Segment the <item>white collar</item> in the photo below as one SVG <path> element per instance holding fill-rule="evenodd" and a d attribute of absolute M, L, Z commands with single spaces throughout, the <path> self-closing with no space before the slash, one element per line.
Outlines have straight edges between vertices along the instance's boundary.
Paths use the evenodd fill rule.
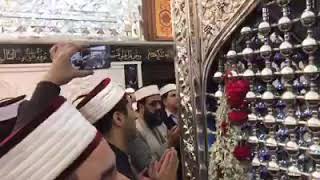
<path fill-rule="evenodd" d="M 176 118 L 176 115 L 168 110 L 166 107 L 165 109 L 167 116 L 167 117 L 174 116 L 172 117 Z"/>

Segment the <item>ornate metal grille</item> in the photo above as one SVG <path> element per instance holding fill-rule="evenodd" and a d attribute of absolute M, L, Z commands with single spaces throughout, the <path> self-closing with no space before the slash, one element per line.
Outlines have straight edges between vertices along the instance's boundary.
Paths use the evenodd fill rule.
<path fill-rule="evenodd" d="M 246 174 L 249 179 L 300 179 L 305 178 L 320 179 L 320 137 L 319 103 L 320 99 L 319 90 L 319 67 L 320 63 L 318 60 L 320 55 L 319 46 L 320 31 L 319 16 L 320 2 L 312 0 L 298 1 L 283 0 L 271 1 L 266 0 L 261 2 L 240 27 L 233 32 L 230 39 L 222 46 L 222 50 L 211 67 L 209 74 L 216 80 L 214 85 L 212 79 L 208 79 L 207 87 L 206 109 L 210 117 L 215 116 L 216 98 L 225 97 L 228 104 L 227 112 L 245 112 L 246 123 L 230 123 L 231 115 L 228 116 L 233 135 L 230 141 L 224 143 L 231 143 L 230 147 L 249 145 L 252 147 L 252 153 L 246 160 L 250 160 L 249 169 L 243 168 L 241 172 Z M 241 79 L 249 82 L 250 86 L 245 98 L 243 106 L 235 107 L 230 106 L 230 98 L 225 95 L 224 88 L 227 83 L 224 78 L 226 74 L 232 75 L 233 82 Z M 221 128 L 221 122 L 217 119 L 217 127 Z M 215 128 L 207 132 L 214 134 Z M 221 138 L 221 132 L 216 138 Z M 211 122 L 215 119 L 207 119 Z"/>

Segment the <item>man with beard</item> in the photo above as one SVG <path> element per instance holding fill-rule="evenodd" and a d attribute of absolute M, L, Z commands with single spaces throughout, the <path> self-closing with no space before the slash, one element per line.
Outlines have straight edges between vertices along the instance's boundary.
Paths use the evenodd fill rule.
<path fill-rule="evenodd" d="M 139 141 L 136 141 L 137 137 L 136 123 L 137 115 L 132 106 L 132 99 L 119 84 L 114 83 L 110 78 L 106 78 L 100 83 L 90 92 L 85 96 L 80 99 L 82 99 L 77 106 L 77 108 L 87 120 L 95 126 L 99 132 L 103 134 L 104 138 L 107 140 L 116 157 L 116 164 L 117 170 L 128 178 L 133 180 L 138 179 L 144 179 L 136 171 L 136 167 L 131 162 L 130 157 L 128 154 L 130 148 L 132 148 L 131 142 L 139 143 L 139 147 L 143 147 Z M 173 169 L 168 171 L 168 168 L 158 175 L 158 179 L 163 179 L 167 180 L 171 179 L 175 179 L 176 165 L 172 165 Z M 178 160 L 174 157 L 171 161 L 174 163 Z M 145 153 L 149 152 L 147 148 L 143 148 Z M 171 156 L 175 151 L 171 149 Z M 162 158 L 166 157 L 170 154 L 165 154 Z M 148 174 L 149 176 L 153 176 L 152 174 Z"/>
<path fill-rule="evenodd" d="M 92 71 L 80 71 L 73 68 L 70 62 L 70 57 L 75 53 L 81 49 L 75 45 L 62 43 L 54 46 L 50 51 L 53 62 L 49 70 L 44 78 L 37 86 L 30 100 L 22 102 L 19 106 L 17 120 L 13 131 L 4 141 L 0 142 L 0 179 L 6 179 L 23 180 L 27 179 L 38 180 L 51 180 L 55 179 L 60 180 L 100 180 L 104 179 L 117 180 L 126 180 L 128 179 L 117 171 L 115 156 L 109 145 L 101 136 L 99 132 L 70 104 L 63 97 L 59 96 L 60 90 L 60 86 L 66 84 L 75 77 L 83 77 L 93 73 Z M 175 180 L 174 172 L 176 171 L 177 157 L 176 151 L 171 150 L 163 157 L 164 161 L 157 163 L 155 167 L 151 169 L 150 176 L 158 180 Z"/>
<path fill-rule="evenodd" d="M 82 71 L 74 69 L 70 61 L 71 56 L 82 48 L 75 45 L 62 43 L 54 46 L 50 52 L 53 63 L 41 82 L 39 82 L 30 100 L 22 102 L 19 106 L 18 115 L 13 132 L 3 141 L 0 144 L 0 179 L 8 179 L 21 180 L 30 179 L 37 180 L 70 179 L 74 180 L 81 179 L 88 179 L 92 180 L 109 179 L 114 180 L 127 178 L 117 172 L 115 164 L 115 157 L 110 147 L 93 126 L 88 123 L 86 119 L 70 104 L 63 97 L 59 96 L 60 90 L 60 86 L 66 84 L 74 78 L 79 77 L 83 77 L 93 73 L 92 71 Z"/>
<path fill-rule="evenodd" d="M 142 138 L 148 145 L 151 151 L 152 159 L 159 159 L 162 155 L 166 148 L 174 146 L 179 142 L 179 128 L 176 127 L 168 132 L 166 126 L 161 118 L 161 112 L 162 106 L 159 88 L 157 85 L 152 85 L 141 88 L 135 94 L 138 106 L 139 117 L 137 121 L 137 128 Z"/>
<path fill-rule="evenodd" d="M 132 164 L 129 160 L 128 151 L 128 144 L 136 138 L 136 120 L 137 116 L 132 107 L 132 101 L 130 97 L 121 86 L 113 82 L 108 78 L 106 78 L 92 90 L 89 94 L 85 96 L 77 106 L 79 110 L 87 120 L 95 126 L 103 135 L 116 155 L 116 165 L 119 172 L 124 175 L 130 179 L 137 179 L 137 175 L 134 173 Z"/>

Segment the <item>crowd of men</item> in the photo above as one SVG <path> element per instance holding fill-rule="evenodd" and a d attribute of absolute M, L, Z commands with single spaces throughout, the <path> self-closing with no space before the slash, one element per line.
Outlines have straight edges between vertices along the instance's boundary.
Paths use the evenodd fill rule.
<path fill-rule="evenodd" d="M 83 77 L 93 74 L 92 70 L 82 70 L 74 69 L 70 61 L 72 55 L 82 48 L 69 43 L 61 43 L 53 46 L 50 51 L 52 62 L 51 67 L 36 88 L 30 100 L 25 100 L 25 96 L 0 100 L 0 180 L 51 180 L 55 179 L 80 180 L 116 180 L 120 179 L 147 180 L 172 180 L 181 179 L 181 172 L 179 166 L 179 149 L 180 133 L 177 116 L 178 106 L 175 84 L 169 84 L 159 89 L 157 85 L 149 85 L 137 90 L 124 88 L 109 78 L 103 80 L 87 94 L 80 96 L 75 100 L 68 100 L 60 95 L 60 87 L 75 78 Z"/>

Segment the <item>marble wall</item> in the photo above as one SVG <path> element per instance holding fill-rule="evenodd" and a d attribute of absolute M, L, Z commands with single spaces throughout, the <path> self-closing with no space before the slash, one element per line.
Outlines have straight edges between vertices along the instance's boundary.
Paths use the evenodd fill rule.
<path fill-rule="evenodd" d="M 8 97 L 14 97 L 19 95 L 26 94 L 29 98 L 33 91 L 36 85 L 42 78 L 48 69 L 51 64 L 14 64 L 12 65 L 8 64 L 6 65 L 0 65 L 0 99 Z M 137 77 L 139 86 L 143 86 L 142 85 L 141 62 L 111 62 L 111 68 L 107 69 L 96 70 L 94 75 L 88 77 L 75 79 L 68 84 L 62 87 L 62 94 L 70 100 L 72 100 L 78 96 L 84 94 L 88 92 L 103 79 L 107 77 L 111 78 L 116 82 L 126 87 L 125 80 L 125 64 L 137 64 L 138 68 Z"/>

